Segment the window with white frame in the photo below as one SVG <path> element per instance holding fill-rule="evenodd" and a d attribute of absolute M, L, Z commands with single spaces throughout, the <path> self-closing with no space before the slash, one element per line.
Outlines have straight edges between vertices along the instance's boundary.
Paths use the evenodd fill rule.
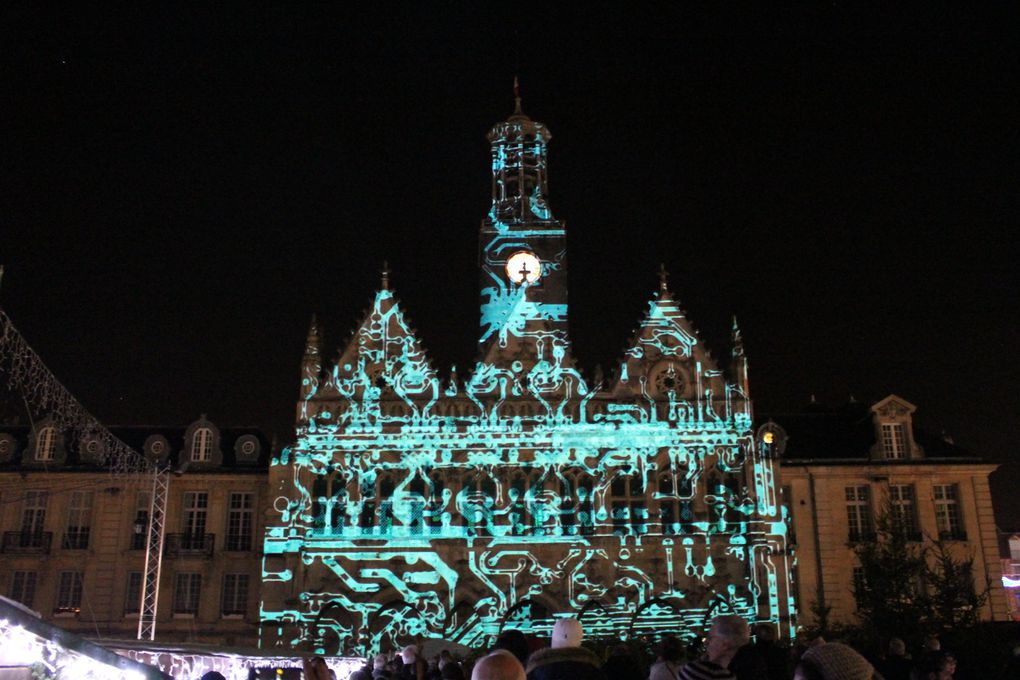
<path fill-rule="evenodd" d="M 181 539 L 181 545 L 186 551 L 200 550 L 205 543 L 205 524 L 206 516 L 209 511 L 209 494 L 204 491 L 189 491 L 185 493 L 184 506 L 184 525 L 181 530 L 184 534 Z"/>
<path fill-rule="evenodd" d="M 31 540 L 25 537 L 37 537 L 41 540 L 45 523 L 46 510 L 48 499 L 48 491 L 26 491 L 24 499 L 21 529 L 22 541 Z"/>
<path fill-rule="evenodd" d="M 62 571 L 59 576 L 57 598 L 54 613 L 67 615 L 79 613 L 81 605 L 83 586 L 83 579 L 81 571 Z"/>
<path fill-rule="evenodd" d="M 38 432 L 36 441 L 35 460 L 40 461 L 54 461 L 56 444 L 56 429 L 52 426 L 46 426 Z"/>
<path fill-rule="evenodd" d="M 963 526 L 958 499 L 958 488 L 956 484 L 935 484 L 933 488 L 933 498 L 935 507 L 936 523 L 940 538 L 952 540 L 965 540 L 966 536 Z"/>
<path fill-rule="evenodd" d="M 176 577 L 173 605 L 173 614 L 178 615 L 196 615 L 198 611 L 201 587 L 201 573 L 179 573 Z"/>
<path fill-rule="evenodd" d="M 909 540 L 913 540 L 917 538 L 918 531 L 917 524 L 914 489 L 913 485 L 890 484 L 889 491 L 892 528 L 900 532 Z"/>
<path fill-rule="evenodd" d="M 30 608 L 33 607 L 37 581 L 37 573 L 32 571 L 15 571 L 12 576 L 11 587 L 9 592 L 11 599 L 19 602 Z"/>
<path fill-rule="evenodd" d="M 212 429 L 207 427 L 200 427 L 193 432 L 192 445 L 192 451 L 191 460 L 194 462 L 207 462 L 212 460 L 212 446 L 213 436 Z"/>
<path fill-rule="evenodd" d="M 151 503 L 150 491 L 138 491 L 136 495 L 135 514 L 131 526 L 131 548 L 134 550 L 142 550 L 147 547 L 149 524 L 149 515 Z"/>
<path fill-rule="evenodd" d="M 882 437 L 882 442 L 885 458 L 892 460 L 907 459 L 907 447 L 905 427 L 902 423 L 884 423 L 881 425 Z"/>
<path fill-rule="evenodd" d="M 845 496 L 849 530 L 848 537 L 851 542 L 866 540 L 872 536 L 874 532 L 870 499 L 870 488 L 865 485 L 858 485 L 845 487 Z"/>
<path fill-rule="evenodd" d="M 246 492 L 233 492 L 229 497 L 226 547 L 227 551 L 246 551 L 251 550 L 252 536 L 253 494 Z"/>
<path fill-rule="evenodd" d="M 223 578 L 223 585 L 221 603 L 221 614 L 225 617 L 243 617 L 247 611 L 249 584 L 249 574 L 225 574 Z"/>
<path fill-rule="evenodd" d="M 93 495 L 92 491 L 75 491 L 71 493 L 68 509 L 68 518 L 62 547 L 66 549 L 87 549 L 89 541 L 91 513 L 92 515 Z"/>

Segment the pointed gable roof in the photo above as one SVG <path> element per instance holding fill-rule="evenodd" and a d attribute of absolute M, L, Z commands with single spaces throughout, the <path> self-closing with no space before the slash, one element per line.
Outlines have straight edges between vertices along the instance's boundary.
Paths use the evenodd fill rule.
<path fill-rule="evenodd" d="M 343 396 L 364 398 L 366 389 L 375 388 L 382 391 L 392 390 L 403 398 L 413 398 L 417 395 L 430 395 L 439 388 L 439 380 L 425 349 L 403 312 L 394 293 L 386 287 L 376 292 L 373 303 L 336 362 L 335 386 Z"/>
<path fill-rule="evenodd" d="M 705 349 L 695 329 L 663 280 L 658 295 L 649 302 L 648 310 L 632 337 L 621 362 L 620 370 L 613 386 L 613 393 L 626 392 L 640 393 L 639 383 L 643 379 L 650 379 L 658 366 L 665 362 L 670 364 L 666 370 L 677 372 L 681 364 L 700 363 L 702 371 L 716 369 L 715 362 Z M 692 364 L 688 370 L 693 372 L 695 368 Z"/>

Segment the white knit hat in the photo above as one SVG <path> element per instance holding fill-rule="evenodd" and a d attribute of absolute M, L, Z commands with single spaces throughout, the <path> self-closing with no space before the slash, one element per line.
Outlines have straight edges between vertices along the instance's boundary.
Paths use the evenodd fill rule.
<path fill-rule="evenodd" d="M 405 665 L 415 662 L 418 655 L 418 650 L 417 646 L 412 644 L 405 647 L 401 653 L 402 659 Z"/>
<path fill-rule="evenodd" d="M 583 630 L 579 621 L 575 618 L 561 618 L 556 621 L 552 635 L 551 645 L 553 648 L 574 647 L 580 647 L 583 636 Z"/>

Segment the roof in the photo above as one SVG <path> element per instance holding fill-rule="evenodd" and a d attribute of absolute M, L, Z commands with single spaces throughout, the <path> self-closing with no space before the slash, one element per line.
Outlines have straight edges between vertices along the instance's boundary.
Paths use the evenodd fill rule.
<path fill-rule="evenodd" d="M 872 449 L 877 445 L 875 422 L 870 403 L 850 402 L 836 407 L 829 407 L 813 403 L 801 412 L 789 413 L 761 414 L 758 418 L 760 426 L 771 420 L 783 428 L 788 438 L 783 458 L 787 460 L 836 460 L 859 459 L 863 462 L 870 462 Z M 970 459 L 977 462 L 981 459 L 972 452 L 958 446 L 942 437 L 913 426 L 914 441 L 922 448 L 926 460 L 949 460 Z"/>
<path fill-rule="evenodd" d="M 220 427 L 205 421 L 219 432 L 219 449 L 222 454 L 222 464 L 211 466 L 206 464 L 201 467 L 201 472 L 263 472 L 267 469 L 271 452 L 271 442 L 260 428 L 247 426 L 233 427 Z M 110 433 L 133 450 L 152 460 L 158 457 L 176 467 L 182 463 L 181 455 L 185 449 L 185 436 L 193 423 L 183 427 L 143 426 L 113 426 L 108 428 Z M 42 467 L 40 463 L 24 461 L 24 456 L 29 449 L 32 427 L 24 425 L 0 425 L 0 439 L 7 435 L 14 440 L 13 454 L 8 457 L 0 455 L 0 471 L 8 471 L 26 469 L 38 470 Z M 64 430 L 66 458 L 62 461 L 46 465 L 44 469 L 52 471 L 75 470 L 107 470 L 106 466 L 88 460 L 84 454 L 84 439 L 75 438 L 70 430 Z M 235 447 L 242 437 L 254 437 L 258 444 L 258 456 L 254 461 L 247 463 L 239 462 Z M 160 436 L 166 439 L 168 452 L 166 456 L 153 456 L 146 448 L 146 442 L 154 436 Z"/>

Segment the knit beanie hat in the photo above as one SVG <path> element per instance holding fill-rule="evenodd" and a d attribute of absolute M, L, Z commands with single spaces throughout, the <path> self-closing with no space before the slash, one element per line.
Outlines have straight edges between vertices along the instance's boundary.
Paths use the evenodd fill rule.
<path fill-rule="evenodd" d="M 866 659 L 850 647 L 840 643 L 833 642 L 823 644 L 809 648 L 801 658 L 802 663 L 806 663 L 816 669 L 825 680 L 871 680 L 874 674 L 874 668 Z"/>
<path fill-rule="evenodd" d="M 387 662 L 387 658 L 385 654 L 380 653 L 376 655 L 373 659 L 373 669 L 377 670 L 385 668 Z"/>
<path fill-rule="evenodd" d="M 580 622 L 575 618 L 562 618 L 557 620 L 554 626 L 551 643 L 551 647 L 555 648 L 572 647 L 580 647 L 583 635 L 583 631 Z"/>
<path fill-rule="evenodd" d="M 403 661 L 405 665 L 414 663 L 418 654 L 418 650 L 416 645 L 408 645 L 402 650 L 401 655 Z"/>

